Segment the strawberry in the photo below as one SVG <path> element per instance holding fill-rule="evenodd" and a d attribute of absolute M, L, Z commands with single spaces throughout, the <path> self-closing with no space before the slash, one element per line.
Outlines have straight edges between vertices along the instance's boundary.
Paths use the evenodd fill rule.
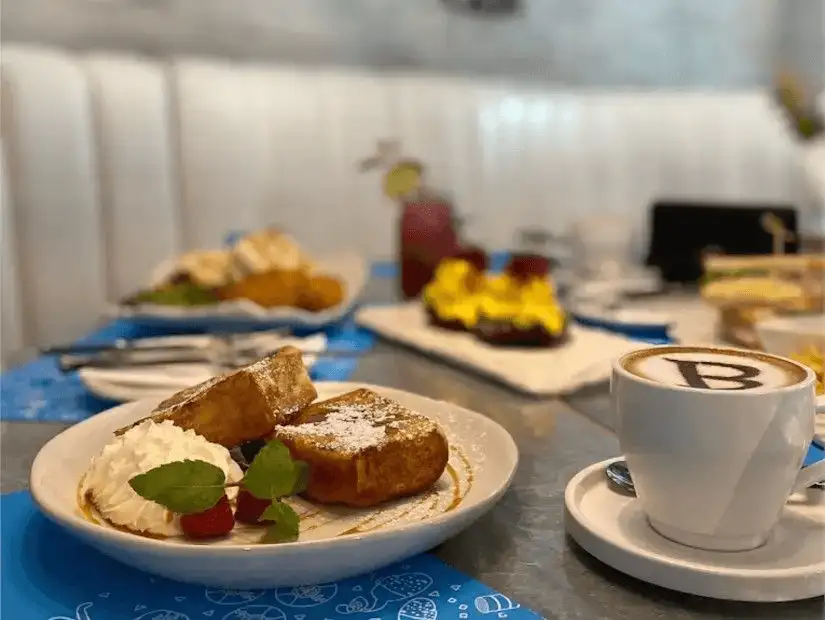
<path fill-rule="evenodd" d="M 514 254 L 506 266 L 504 271 L 514 278 L 521 281 L 526 281 L 532 278 L 546 278 L 550 270 L 550 262 L 546 257 L 536 254 L 522 253 L 524 254 Z"/>
<path fill-rule="evenodd" d="M 467 246 L 461 248 L 455 256 L 456 259 L 465 260 L 475 267 L 477 271 L 482 272 L 486 270 L 488 265 L 488 258 L 484 250 L 474 246 Z"/>
<path fill-rule="evenodd" d="M 203 539 L 219 537 L 226 535 L 233 529 L 235 522 L 231 506 L 225 494 L 216 505 L 202 512 L 182 515 L 180 519 L 180 524 L 186 537 L 192 539 Z"/>
<path fill-rule="evenodd" d="M 246 490 L 241 488 L 238 493 L 235 517 L 237 521 L 251 525 L 265 524 L 268 523 L 259 521 L 262 514 L 271 504 L 272 500 L 263 500 L 256 497 Z"/>

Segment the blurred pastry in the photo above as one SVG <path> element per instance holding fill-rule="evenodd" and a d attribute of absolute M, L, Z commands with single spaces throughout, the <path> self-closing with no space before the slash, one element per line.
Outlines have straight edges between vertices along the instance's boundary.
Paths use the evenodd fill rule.
<path fill-rule="evenodd" d="M 296 307 L 302 291 L 306 289 L 309 278 L 304 271 L 295 271 L 271 270 L 271 271 L 250 274 L 217 290 L 217 294 L 220 299 L 226 301 L 245 299 L 265 308 L 284 307 Z"/>
<path fill-rule="evenodd" d="M 334 276 L 313 273 L 315 266 L 309 257 L 290 236 L 276 229 L 267 229 L 243 236 L 230 250 L 212 250 L 191 252 L 179 257 L 171 269 L 164 269 L 164 276 L 156 278 L 160 283 L 147 290 L 139 292 L 122 301 L 124 305 L 151 304 L 173 306 L 196 306 L 214 304 L 224 301 L 248 300 L 262 308 L 292 307 L 317 312 L 341 305 L 346 295 L 345 283 Z"/>
<path fill-rule="evenodd" d="M 170 282 L 179 282 L 185 279 L 203 287 L 212 288 L 220 286 L 228 282 L 231 277 L 231 271 L 233 260 L 231 253 L 226 250 L 203 250 L 186 253 L 178 258 Z"/>
<path fill-rule="evenodd" d="M 277 271 L 287 272 L 292 271 L 311 271 L 314 265 L 309 257 L 292 237 L 277 229 L 271 228 L 246 235 L 237 242 L 232 250 L 235 268 L 240 275 L 249 274 L 256 274 Z"/>
<path fill-rule="evenodd" d="M 475 332 L 479 338 L 490 344 L 499 346 L 534 347 L 549 347 L 559 345 L 566 340 L 568 325 L 567 315 L 556 300 L 553 286 L 547 278 L 532 278 L 515 287 L 508 283 L 508 276 L 503 276 L 493 280 L 497 292 L 486 297 L 479 310 L 479 320 Z M 514 282 L 522 283 L 517 277 Z"/>
<path fill-rule="evenodd" d="M 325 310 L 338 305 L 343 301 L 345 294 L 345 289 L 343 283 L 333 276 L 325 275 L 318 275 L 307 278 L 305 283 L 298 293 L 297 306 L 306 310 L 316 312 Z"/>
<path fill-rule="evenodd" d="M 756 322 L 780 314 L 820 311 L 825 307 L 825 256 L 800 254 L 792 255 L 775 254 L 762 256 L 727 256 L 711 255 L 704 258 L 704 274 L 700 292 L 703 299 L 720 310 L 720 336 L 727 341 L 746 347 L 757 347 L 759 342 L 754 326 Z"/>
<path fill-rule="evenodd" d="M 476 325 L 479 299 L 475 294 L 480 290 L 483 284 L 483 275 L 472 261 L 457 257 L 443 260 L 438 266 L 433 280 L 426 285 L 422 293 L 422 301 L 430 323 L 440 328 L 461 331 L 471 329 Z"/>
<path fill-rule="evenodd" d="M 469 331 L 488 344 L 499 346 L 546 347 L 561 344 L 566 339 L 568 327 L 566 314 L 557 301 L 552 283 L 547 277 L 530 277 L 528 272 L 488 274 L 478 270 L 475 264 L 463 258 L 452 258 L 441 262 L 432 281 L 425 287 L 422 300 L 430 325 L 454 331 Z"/>
<path fill-rule="evenodd" d="M 726 277 L 720 276 L 707 282 L 702 288 L 702 297 L 706 300 L 721 306 L 725 306 L 733 304 L 761 304 L 790 309 L 804 309 L 806 305 L 806 296 L 805 289 L 798 283 L 768 276 L 748 275 L 741 276 L 731 275 Z"/>

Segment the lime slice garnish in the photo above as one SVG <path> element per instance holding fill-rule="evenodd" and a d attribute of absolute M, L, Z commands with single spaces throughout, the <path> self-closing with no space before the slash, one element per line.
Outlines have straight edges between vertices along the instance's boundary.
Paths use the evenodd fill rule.
<path fill-rule="evenodd" d="M 410 161 L 398 163 L 387 172 L 384 179 L 384 191 L 386 195 L 392 199 L 398 199 L 404 196 L 412 193 L 421 186 L 423 167 L 418 162 Z"/>

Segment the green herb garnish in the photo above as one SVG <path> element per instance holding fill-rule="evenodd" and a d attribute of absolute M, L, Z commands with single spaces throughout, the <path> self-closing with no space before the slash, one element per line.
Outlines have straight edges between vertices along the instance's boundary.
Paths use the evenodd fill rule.
<path fill-rule="evenodd" d="M 226 480 L 224 473 L 219 467 L 201 460 L 183 460 L 162 465 L 130 479 L 129 484 L 136 493 L 144 498 L 162 505 L 178 514 L 191 514 L 205 511 L 215 505 L 225 493 Z"/>
<path fill-rule="evenodd" d="M 227 484 L 223 470 L 203 460 L 185 460 L 165 464 L 138 475 L 129 480 L 130 487 L 141 497 L 159 504 L 178 514 L 185 515 L 203 512 L 215 506 L 225 494 L 226 487 L 240 486 L 259 499 L 272 501 L 261 516 L 261 521 L 273 521 L 261 542 L 284 542 L 297 540 L 299 532 L 299 517 L 292 508 L 281 500 L 301 492 L 306 488 L 309 469 L 307 463 L 292 459 L 287 447 L 279 441 L 270 441 L 260 450 L 239 483 Z"/>
<path fill-rule="evenodd" d="M 209 289 L 191 282 L 183 282 L 165 286 L 155 290 L 141 291 L 124 302 L 131 305 L 146 303 L 150 304 L 172 306 L 197 306 L 217 303 L 219 299 L 215 292 Z"/>
<path fill-rule="evenodd" d="M 297 514 L 290 506 L 279 500 L 275 500 L 263 513 L 261 517 L 261 521 L 272 521 L 273 525 L 269 526 L 265 535 L 262 541 L 267 543 L 290 542 L 296 540 L 299 532 L 299 518 Z"/>
<path fill-rule="evenodd" d="M 288 448 L 281 442 L 273 441 L 266 444 L 258 453 L 246 472 L 241 484 L 246 490 L 259 499 L 276 499 L 297 494 L 304 490 L 306 483 L 306 472 L 309 468 L 305 462 L 292 460 Z"/>

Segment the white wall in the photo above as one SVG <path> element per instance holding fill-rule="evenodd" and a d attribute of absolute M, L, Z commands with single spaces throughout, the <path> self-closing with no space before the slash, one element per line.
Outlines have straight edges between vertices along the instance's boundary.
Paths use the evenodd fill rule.
<path fill-rule="evenodd" d="M 3 249 L 15 271 L 3 281 L 3 322 L 19 316 L 17 331 L 26 343 L 46 343 L 78 336 L 91 327 L 111 302 L 143 285 L 158 262 L 187 248 L 218 247 L 227 231 L 277 223 L 291 231 L 314 253 L 354 247 L 372 259 L 394 255 L 396 207 L 381 196 L 379 174 L 359 174 L 357 162 L 374 152 L 379 139 L 399 138 L 406 154 L 424 161 L 433 186 L 450 191 L 473 239 L 491 248 L 511 247 L 516 229 L 533 224 L 561 234 L 579 215 L 609 213 L 625 216 L 638 230 L 640 254 L 645 243 L 648 207 L 657 197 L 804 204 L 798 149 L 765 93 L 608 92 L 556 90 L 511 82 L 449 78 L 424 74 L 377 74 L 366 71 L 297 69 L 275 65 L 226 63 L 184 57 L 169 63 L 113 55 L 69 56 L 50 49 L 3 49 L 3 136 L 11 200 L 4 200 L 4 228 L 17 244 Z"/>
<path fill-rule="evenodd" d="M 447 11 L 439 0 L 2 0 L 5 40 L 47 43 L 85 49 L 102 47 L 154 54 L 209 54 L 224 57 L 399 68 L 535 78 L 569 86 L 716 87 L 733 89 L 766 85 L 770 82 L 777 35 L 791 4 L 794 23 L 807 24 L 822 0 L 522 0 L 523 10 L 518 16 L 493 19 L 468 16 Z M 809 48 L 821 50 L 822 42 L 804 43 Z M 796 35 L 788 37 L 796 45 Z"/>

